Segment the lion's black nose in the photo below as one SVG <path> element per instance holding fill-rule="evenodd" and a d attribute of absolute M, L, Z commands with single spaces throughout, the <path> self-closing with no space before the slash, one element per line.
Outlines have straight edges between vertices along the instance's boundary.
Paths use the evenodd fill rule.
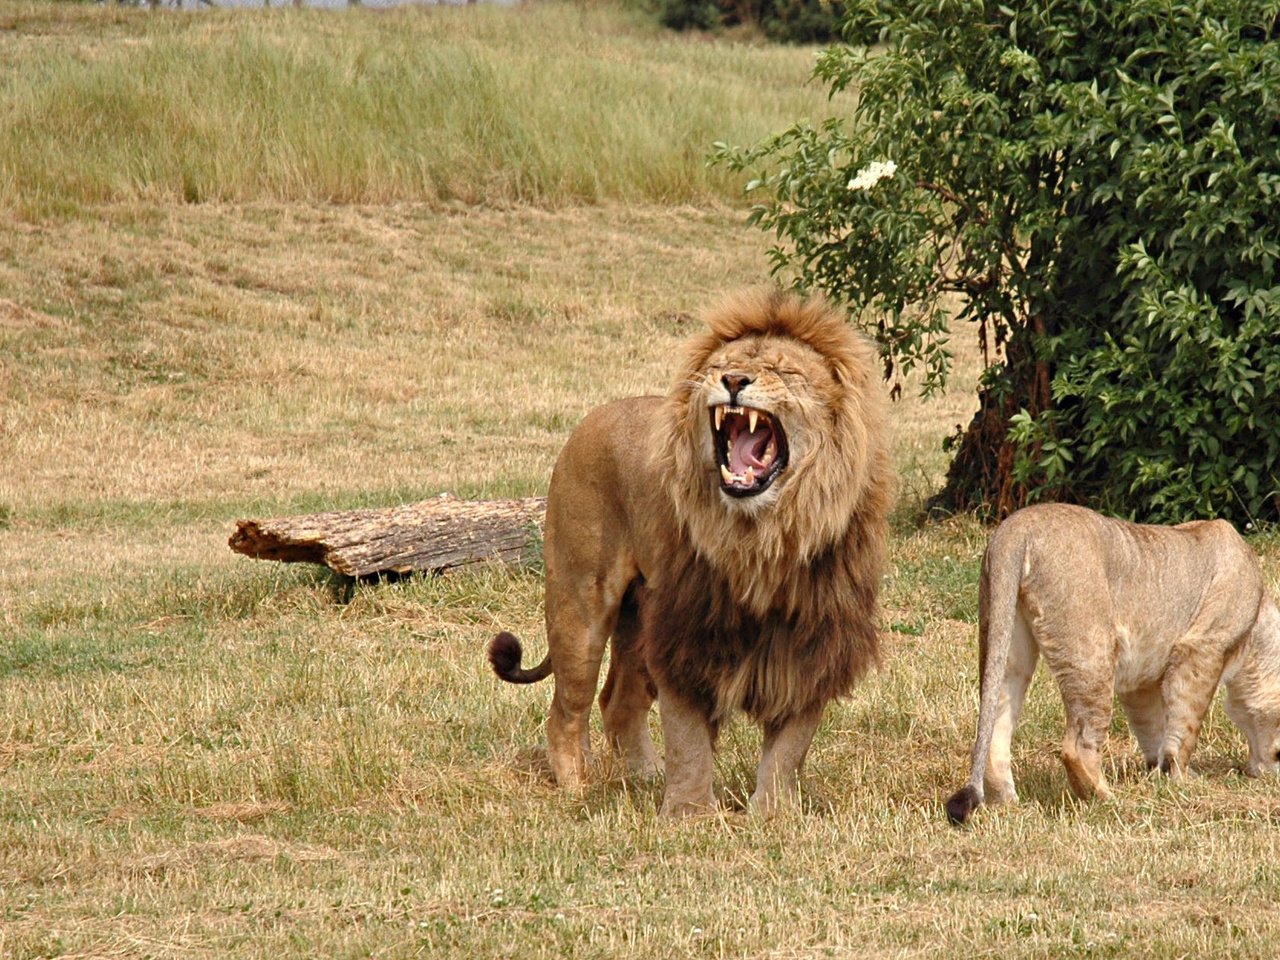
<path fill-rule="evenodd" d="M 736 403 L 738 393 L 744 388 L 752 383 L 752 378 L 747 375 L 739 373 L 727 373 L 722 376 L 722 382 L 729 392 L 731 405 Z"/>

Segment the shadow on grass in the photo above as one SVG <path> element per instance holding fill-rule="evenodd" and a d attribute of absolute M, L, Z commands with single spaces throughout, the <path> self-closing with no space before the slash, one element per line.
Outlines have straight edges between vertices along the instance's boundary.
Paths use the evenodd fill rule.
<path fill-rule="evenodd" d="M 566 802 L 577 806 L 579 818 L 588 819 L 612 812 L 630 811 L 645 816 L 654 816 L 661 805 L 664 781 L 662 777 L 645 778 L 630 774 L 616 757 L 607 753 L 597 754 L 582 785 L 576 790 L 557 787 L 545 747 L 521 748 L 500 763 L 530 790 L 555 794 Z"/>
<path fill-rule="evenodd" d="M 1025 763 L 1014 771 L 1021 808 L 1035 807 L 1049 819 L 1080 815 L 1109 802 L 1131 803 L 1140 798 L 1138 811 L 1158 802 L 1174 799 L 1199 785 L 1228 788 L 1249 782 L 1241 762 L 1222 756 L 1205 756 L 1198 761 L 1193 757 L 1191 773 L 1183 779 L 1173 779 L 1157 770 L 1149 769 L 1141 756 L 1135 753 L 1111 756 L 1106 763 L 1105 772 L 1109 786 L 1120 796 L 1110 801 L 1078 799 L 1070 792 L 1063 767 L 1055 756 L 1047 755 L 1033 765 Z"/>

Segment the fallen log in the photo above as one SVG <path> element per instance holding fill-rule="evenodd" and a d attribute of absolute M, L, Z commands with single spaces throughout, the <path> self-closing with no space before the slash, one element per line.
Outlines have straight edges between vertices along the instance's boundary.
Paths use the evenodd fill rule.
<path fill-rule="evenodd" d="M 350 510 L 258 520 L 238 520 L 228 543 L 232 550 L 258 559 L 323 564 L 342 575 L 354 578 L 433 572 L 490 561 L 520 562 L 527 559 L 540 540 L 545 498 L 471 502 L 446 493 L 427 500 L 391 508 Z"/>

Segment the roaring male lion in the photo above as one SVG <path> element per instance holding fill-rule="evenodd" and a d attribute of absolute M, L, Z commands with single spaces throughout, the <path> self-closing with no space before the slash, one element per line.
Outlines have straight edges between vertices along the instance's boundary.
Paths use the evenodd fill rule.
<path fill-rule="evenodd" d="M 763 728 L 763 748 L 750 808 L 766 816 L 796 796 L 801 765 L 828 701 L 846 694 L 878 658 L 876 610 L 890 489 L 875 351 L 826 304 L 775 292 L 756 292 L 731 299 L 707 318 L 707 330 L 692 340 L 669 394 L 617 401 L 592 411 L 570 437 L 554 468 L 548 495 L 545 535 L 547 657 L 535 668 L 524 670 L 517 638 L 502 632 L 490 643 L 489 656 L 497 675 L 511 682 L 535 682 L 555 672 L 555 687 L 547 728 L 549 760 L 559 785 L 578 785 L 590 758 L 588 720 L 607 640 L 612 639 L 610 666 L 600 698 L 606 738 L 635 774 L 655 775 L 661 768 L 648 730 L 648 710 L 657 698 L 665 745 L 664 816 L 713 810 L 712 774 L 717 731 L 731 711 L 743 710 Z"/>
<path fill-rule="evenodd" d="M 983 558 L 979 590 L 980 708 L 969 781 L 946 802 L 949 821 L 963 824 L 982 802 L 1017 801 L 1010 765 L 1010 739 L 1040 654 L 1060 687 L 1067 720 L 1062 757 L 1072 792 L 1081 799 L 1109 795 L 1099 757 L 1117 694 L 1148 766 L 1179 777 L 1186 771 L 1204 718 L 1220 681 L 1226 688 L 1225 712 L 1249 739 L 1249 775 L 1276 772 L 1280 762 L 1280 613 L 1267 590 L 1255 555 L 1231 525 L 1218 519 L 1172 526 L 1141 525 L 1108 518 L 1077 506 L 1046 504 L 1015 511 L 993 534 Z"/>

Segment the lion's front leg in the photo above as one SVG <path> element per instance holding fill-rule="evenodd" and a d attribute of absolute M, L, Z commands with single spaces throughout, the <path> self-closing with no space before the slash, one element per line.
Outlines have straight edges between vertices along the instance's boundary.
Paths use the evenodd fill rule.
<path fill-rule="evenodd" d="M 780 809 L 795 803 L 799 793 L 799 775 L 808 750 L 823 715 L 823 706 L 807 713 L 792 717 L 780 724 L 765 727 L 761 761 L 757 773 L 756 788 L 749 802 L 750 810 L 758 816 L 770 817 Z"/>
<path fill-rule="evenodd" d="M 716 804 L 712 788 L 714 764 L 714 729 L 706 713 L 692 707 L 666 689 L 660 688 L 658 700 L 665 746 L 665 790 L 660 815 L 667 817 L 685 816 L 715 811 Z"/>

